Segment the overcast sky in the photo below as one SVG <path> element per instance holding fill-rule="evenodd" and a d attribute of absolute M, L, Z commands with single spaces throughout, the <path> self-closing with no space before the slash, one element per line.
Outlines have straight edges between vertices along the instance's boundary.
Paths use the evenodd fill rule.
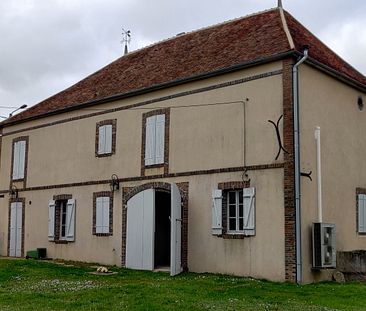
<path fill-rule="evenodd" d="M 122 37 L 122 28 L 132 31 L 131 51 L 163 39 L 169 38 L 181 32 L 186 32 L 277 6 L 277 0 L 144 0 L 0 0 L 0 106 L 18 107 L 24 104 L 31 106 L 73 84 L 111 62 L 123 54 Z M 282 0 L 284 8 L 337 53 L 365 75 L 366 73 L 366 0 Z M 0 108 L 0 115 L 7 116 L 11 110 Z"/>

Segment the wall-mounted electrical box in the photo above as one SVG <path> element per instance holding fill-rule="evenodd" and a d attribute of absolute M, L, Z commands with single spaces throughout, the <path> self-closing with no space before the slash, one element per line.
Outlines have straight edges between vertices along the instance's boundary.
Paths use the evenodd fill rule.
<path fill-rule="evenodd" d="M 312 235 L 313 257 L 313 268 L 317 269 L 332 268 L 336 268 L 336 229 L 335 224 L 321 223 L 313 223 L 312 230 Z"/>

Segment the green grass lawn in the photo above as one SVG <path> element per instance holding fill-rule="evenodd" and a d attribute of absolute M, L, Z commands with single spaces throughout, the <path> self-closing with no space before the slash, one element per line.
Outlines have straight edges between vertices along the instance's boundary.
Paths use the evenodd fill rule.
<path fill-rule="evenodd" d="M 110 269 L 118 273 L 114 275 L 102 276 L 94 275 L 87 273 L 96 270 L 89 265 L 85 264 L 76 264 L 72 266 L 57 264 L 53 262 L 28 260 L 12 260 L 1 258 L 0 263 L 0 310 L 182 310 L 335 310 L 366 310 L 366 285 L 359 283 L 340 284 L 332 283 L 324 283 L 301 286 L 283 283 L 277 283 L 220 275 L 188 273 L 172 278 L 165 273 L 142 272 L 113 267 Z"/>

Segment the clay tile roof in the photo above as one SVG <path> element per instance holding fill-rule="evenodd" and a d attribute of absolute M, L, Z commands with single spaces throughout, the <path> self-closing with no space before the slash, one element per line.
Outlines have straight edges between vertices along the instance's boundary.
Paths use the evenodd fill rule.
<path fill-rule="evenodd" d="M 303 51 L 304 44 L 310 46 L 309 52 L 309 56 L 313 59 L 325 65 L 341 74 L 346 76 L 357 82 L 366 86 L 366 77 L 359 72 L 341 58 L 323 43 L 309 31 L 292 16 L 287 12 L 285 12 L 286 21 L 297 51 Z"/>
<path fill-rule="evenodd" d="M 178 36 L 152 45 L 121 57 L 105 67 L 72 86 L 3 122 L 2 124 L 24 121 L 28 119 L 61 111 L 66 108 L 78 107 L 82 104 L 117 95 L 132 93 L 136 91 L 194 77 L 234 66 L 263 60 L 292 51 L 302 51 L 304 45 L 311 45 L 310 57 L 342 74 L 366 86 L 366 78 L 340 58 L 322 43 L 288 13 L 284 11 L 289 31 L 296 47 L 292 46 L 285 31 L 286 25 L 281 19 L 281 9 L 272 9 Z"/>

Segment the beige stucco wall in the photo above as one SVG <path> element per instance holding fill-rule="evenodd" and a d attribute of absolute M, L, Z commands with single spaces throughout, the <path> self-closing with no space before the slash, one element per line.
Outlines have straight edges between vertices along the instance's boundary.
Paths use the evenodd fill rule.
<path fill-rule="evenodd" d="M 139 177 L 141 168 L 142 113 L 162 107 L 171 107 L 170 115 L 169 172 L 174 173 L 243 166 L 245 149 L 246 165 L 257 165 L 279 163 L 283 161 L 282 156 L 275 162 L 278 146 L 274 128 L 267 120 L 277 121 L 282 112 L 282 74 L 155 103 L 141 109 L 125 110 L 32 130 L 3 137 L 0 177 L 0 189 L 8 190 L 11 164 L 11 143 L 14 138 L 25 135 L 29 136 L 29 147 L 27 187 L 54 185 L 109 179 L 114 172 L 120 178 Z M 189 181 L 189 236 L 188 265 L 191 270 L 247 275 L 275 280 L 284 280 L 284 244 L 283 169 L 273 169 L 260 171 L 250 171 L 251 185 L 257 187 L 257 233 L 255 237 L 238 240 L 225 240 L 211 235 L 211 191 L 221 181 L 242 181 L 242 172 L 167 179 L 167 182 Z M 115 193 L 113 237 L 92 237 L 92 193 L 109 189 L 109 185 L 99 185 L 20 192 L 20 197 L 26 198 L 25 229 L 25 250 L 46 246 L 50 257 L 90 261 L 108 264 L 121 264 L 121 223 L 122 207 L 121 194 Z M 76 241 L 65 245 L 58 245 L 48 242 L 47 233 L 48 202 L 55 194 L 72 194 L 77 203 Z M 98 108 L 116 107 L 213 85 L 281 69 L 282 64 L 277 62 L 234 73 L 107 104 Z M 107 119 L 117 119 L 117 137 L 116 152 L 112 157 L 95 158 L 95 137 L 96 123 Z M 8 198 L 8 194 L 4 199 L 0 199 L 0 255 L 6 255 L 7 240 Z M 91 112 L 83 110 L 41 119 L 4 129 L 4 133 L 60 120 Z M 192 108 L 173 108 L 179 106 L 209 104 L 247 99 L 244 124 L 243 103 L 226 105 L 204 106 Z M 122 186 L 136 186 L 145 182 L 122 183 Z"/>
<path fill-rule="evenodd" d="M 282 75 L 256 80 L 241 84 L 159 102 L 139 110 L 126 110 L 42 128 L 3 137 L 0 189 L 8 189 L 11 164 L 11 142 L 13 138 L 29 134 L 28 187 L 53 184 L 68 183 L 100 179 L 108 179 L 114 172 L 121 178 L 140 175 L 141 157 L 142 115 L 147 108 L 170 107 L 208 104 L 249 99 L 246 105 L 246 142 L 248 147 L 246 152 L 247 164 L 253 165 L 273 163 L 277 150 L 277 143 L 274 128 L 267 120 L 277 120 L 282 113 L 281 93 Z M 243 104 L 234 104 L 204 107 L 171 109 L 171 123 L 170 130 L 172 139 L 170 141 L 170 172 L 177 172 L 236 166 L 243 166 L 243 137 Z M 109 158 L 95 158 L 95 127 L 97 122 L 112 118 L 117 120 L 117 134 L 116 155 Z M 265 66 L 226 76 L 222 81 L 229 81 L 278 69 L 279 63 Z M 197 82 L 196 88 L 212 85 L 218 81 Z M 38 125 L 40 121 L 33 121 L 22 125 L 28 127 Z M 169 90 L 168 94 L 184 91 L 180 88 Z M 64 164 L 55 170 L 55 163 Z M 191 90 L 193 86 L 189 85 L 186 90 Z M 12 129 L 5 128 L 4 133 Z M 73 117 L 71 113 L 66 117 Z M 116 103 L 117 106 L 124 103 Z M 144 100 L 149 98 L 145 95 Z"/>
<path fill-rule="evenodd" d="M 300 69 L 300 89 L 301 141 L 301 170 L 306 172 L 313 171 L 313 181 L 303 177 L 301 181 L 302 193 L 302 240 L 304 281 L 308 282 L 329 276 L 331 271 L 323 271 L 323 273 L 311 273 L 311 223 L 317 221 L 317 195 L 316 144 L 314 136 L 315 127 L 320 125 L 321 131 L 323 214 L 323 222 L 336 223 L 337 241 L 337 251 L 348 251 L 366 248 L 366 237 L 356 234 L 356 187 L 366 188 L 366 163 L 364 159 L 366 151 L 366 140 L 364 139 L 366 131 L 366 111 L 359 111 L 357 104 L 358 96 L 363 96 L 365 102 L 366 95 L 355 89 L 320 72 L 304 64 Z"/>
<path fill-rule="evenodd" d="M 283 169 L 250 172 L 251 186 L 256 187 L 256 235 L 252 237 L 247 237 L 241 240 L 229 240 L 211 235 L 211 196 L 202 194 L 208 194 L 221 182 L 236 180 L 241 180 L 241 174 L 232 175 L 214 175 L 207 177 L 198 177 L 191 179 L 190 186 L 190 196 L 189 223 L 189 266 L 192 271 L 203 272 L 216 272 L 264 278 L 283 281 L 285 276 L 284 253 L 283 180 Z"/>

